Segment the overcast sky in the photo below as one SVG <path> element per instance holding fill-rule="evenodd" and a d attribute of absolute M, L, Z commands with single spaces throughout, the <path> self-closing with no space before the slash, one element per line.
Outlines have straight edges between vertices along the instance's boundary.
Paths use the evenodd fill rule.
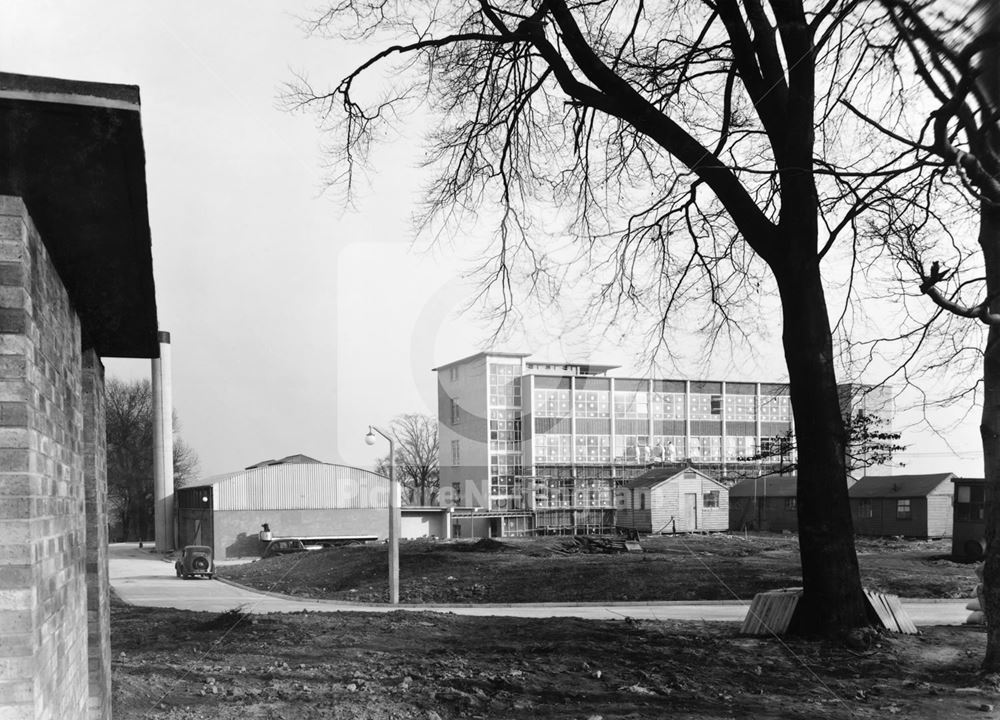
<path fill-rule="evenodd" d="M 204 476 L 236 470 L 260 460 L 301 453 L 326 461 L 371 466 L 379 449 L 363 444 L 368 423 L 384 424 L 401 412 L 436 413 L 434 366 L 482 350 L 493 327 L 461 309 L 471 296 L 470 282 L 462 277 L 477 246 L 473 237 L 456 250 L 414 253 L 410 217 L 420 196 L 420 139 L 416 130 L 378 153 L 371 185 L 347 211 L 335 195 L 324 193 L 324 142 L 312 117 L 281 111 L 278 100 L 282 85 L 302 71 L 318 86 L 334 82 L 365 57 L 365 49 L 304 35 L 295 16 L 307 16 L 317 4 L 290 0 L 170 0 L 3 0 L 0 4 L 0 71 L 140 86 L 159 326 L 172 334 L 174 403 L 184 439 L 197 451 Z M 628 347 L 598 338 L 564 333 L 549 320 L 499 345 L 498 349 L 536 352 L 541 359 L 588 358 L 636 372 Z M 954 471 L 967 476 L 982 475 L 976 416 L 969 418 L 947 436 L 955 455 L 940 437 L 909 434 L 906 472 Z M 757 357 L 712 370 L 738 380 L 782 381 L 786 376 L 774 337 Z M 105 360 L 109 375 L 128 378 L 149 376 L 149 361 Z M 705 368 L 690 366 L 692 376 Z"/>

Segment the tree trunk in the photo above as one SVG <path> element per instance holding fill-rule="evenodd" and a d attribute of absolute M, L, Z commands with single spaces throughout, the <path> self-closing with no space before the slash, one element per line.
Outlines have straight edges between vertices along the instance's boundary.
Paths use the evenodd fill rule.
<path fill-rule="evenodd" d="M 986 543 L 983 580 L 985 611 L 987 622 L 987 647 L 982 668 L 988 672 L 1000 672 L 1000 539 L 997 534 L 1000 529 L 1000 328 L 990 324 L 984 356 L 983 379 L 983 404 L 980 430 L 984 455 Z M 993 313 L 1000 313 L 1000 199 L 984 188 L 980 211 L 979 243 L 983 254 L 989 310 Z M 986 97 L 992 99 L 995 107 L 1000 100 L 1000 50 L 995 42 L 989 42 L 983 54 L 979 82 Z M 1000 30 L 1000 9 L 992 0 L 979 0 L 983 34 Z M 983 132 L 987 147 L 1000 148 L 1000 133 L 994 121 L 984 121 Z M 978 160 L 993 178 L 1000 178 L 1000 158 L 988 152 Z"/>
<path fill-rule="evenodd" d="M 783 309 L 783 345 L 788 368 L 798 454 L 797 509 L 804 594 L 791 631 L 802 634 L 841 635 L 850 629 L 869 625 L 867 603 L 862 590 L 849 503 L 846 467 L 846 432 L 842 416 L 833 362 L 832 341 L 824 293 L 817 260 L 814 256 L 799 262 L 787 260 L 776 272 Z"/>
<path fill-rule="evenodd" d="M 1000 538 L 997 533 L 1000 528 L 1000 328 L 990 325 L 984 356 L 983 378 L 984 382 L 982 415 L 980 428 L 984 457 L 986 532 L 986 546 L 983 583 L 984 587 L 984 610 L 987 620 L 987 647 L 982 669 L 988 672 L 1000 672 Z M 985 202 L 981 205 L 979 239 L 983 252 L 986 271 L 988 296 L 992 298 L 989 309 L 996 314 L 1000 310 L 1000 209 Z"/>

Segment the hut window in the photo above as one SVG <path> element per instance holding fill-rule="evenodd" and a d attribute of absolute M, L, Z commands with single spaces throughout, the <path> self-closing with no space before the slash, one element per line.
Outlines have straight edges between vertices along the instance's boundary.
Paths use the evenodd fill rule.
<path fill-rule="evenodd" d="M 646 496 L 644 492 L 640 492 L 640 509 L 643 510 L 646 508 Z"/>
<path fill-rule="evenodd" d="M 792 511 L 796 509 L 797 505 L 797 497 L 787 497 L 784 502 L 784 506 L 786 511 Z"/>
<path fill-rule="evenodd" d="M 901 499 L 897 501 L 896 516 L 897 520 L 908 520 L 912 519 L 911 507 L 911 503 L 910 499 Z"/>
<path fill-rule="evenodd" d="M 864 499 L 859 501 L 859 517 L 869 519 L 873 517 L 872 504 L 871 499 Z"/>
<path fill-rule="evenodd" d="M 703 507 L 708 508 L 715 508 L 719 507 L 719 499 L 720 495 L 719 491 L 711 491 L 704 494 L 703 501 Z"/>

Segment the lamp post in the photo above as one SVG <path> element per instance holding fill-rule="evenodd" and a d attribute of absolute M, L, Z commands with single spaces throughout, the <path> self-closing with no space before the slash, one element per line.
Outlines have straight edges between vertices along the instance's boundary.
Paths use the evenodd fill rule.
<path fill-rule="evenodd" d="M 399 541 L 401 520 L 400 519 L 400 487 L 395 476 L 395 464 L 394 447 L 395 443 L 393 437 L 376 426 L 370 426 L 364 441 L 369 445 L 373 445 L 376 441 L 375 432 L 389 442 L 389 530 L 388 534 L 389 548 L 389 584 L 390 604 L 395 605 L 399 603 Z"/>

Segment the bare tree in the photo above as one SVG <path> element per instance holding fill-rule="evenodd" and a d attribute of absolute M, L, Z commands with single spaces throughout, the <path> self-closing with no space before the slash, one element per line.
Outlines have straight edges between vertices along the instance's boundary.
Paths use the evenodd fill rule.
<path fill-rule="evenodd" d="M 436 501 L 439 489 L 439 456 L 438 425 L 435 418 L 421 414 L 411 413 L 398 416 L 391 421 L 390 430 L 395 439 L 395 468 L 405 494 L 404 501 L 408 504 L 417 503 L 421 506 L 433 505 Z M 389 459 L 387 455 L 378 461 L 376 471 L 384 475 L 388 475 Z"/>
<path fill-rule="evenodd" d="M 1000 7 L 992 0 L 964 2 L 881 0 L 898 35 L 901 54 L 897 67 L 912 69 L 933 98 L 933 108 L 920 134 L 908 137 L 892 132 L 893 140 L 925 153 L 928 166 L 938 165 L 927 182 L 908 195 L 909 204 L 900 210 L 909 222 L 885 234 L 909 274 L 908 281 L 933 302 L 936 310 L 955 317 L 978 320 L 988 329 L 985 345 L 975 351 L 981 359 L 982 401 L 981 433 L 986 481 L 986 547 L 984 571 L 985 611 L 988 620 L 987 649 L 982 668 L 990 672 L 1000 671 L 1000 122 Z M 957 229 L 944 219 L 942 209 L 959 189 L 975 211 L 975 221 Z M 976 247 L 962 237 L 964 228 L 973 236 L 978 222 Z"/>
<path fill-rule="evenodd" d="M 349 190 L 374 141 L 395 122 L 414 118 L 418 103 L 433 116 L 426 161 L 435 170 L 420 227 L 433 233 L 465 227 L 480 207 L 497 216 L 495 243 L 479 269 L 485 282 L 479 300 L 492 302 L 502 318 L 514 309 L 522 277 L 530 293 L 559 293 L 568 277 L 567 261 L 578 260 L 597 284 L 597 307 L 615 316 L 653 317 L 651 344 L 669 354 L 668 337 L 699 320 L 708 353 L 720 342 L 747 342 L 780 315 L 799 455 L 798 509 L 804 593 L 797 625 L 802 631 L 835 634 L 869 623 L 854 546 L 845 468 L 846 433 L 840 411 L 830 319 L 821 264 L 839 254 L 851 264 L 853 244 L 838 252 L 837 239 L 853 236 L 859 216 L 882 198 L 879 190 L 910 169 L 911 147 L 891 157 L 864 142 L 852 108 L 867 109 L 873 102 L 889 112 L 903 100 L 897 88 L 883 86 L 881 50 L 865 40 L 881 21 L 862 0 L 684 0 L 652 6 L 640 0 L 540 1 L 446 0 L 368 3 L 343 0 L 312 22 L 310 30 L 352 40 L 384 41 L 385 45 L 328 92 L 314 90 L 303 78 L 287 95 L 291 107 L 312 107 L 340 133 L 340 179 Z M 385 65 L 388 88 L 374 101 L 360 91 L 362 78 L 378 64 Z M 542 240 L 552 218 L 565 222 L 564 232 L 572 241 L 547 245 Z M 853 265 L 839 279 L 851 292 Z M 767 298 L 771 291 L 780 298 L 780 311 Z"/>
<path fill-rule="evenodd" d="M 129 382 L 109 377 L 106 384 L 106 415 L 108 495 L 111 512 L 120 524 L 123 539 L 142 539 L 152 538 L 154 508 L 153 485 L 153 428 L 151 383 L 147 380 Z M 175 413 L 174 422 L 174 486 L 182 485 L 197 473 L 197 455 L 177 434 L 179 426 Z"/>

